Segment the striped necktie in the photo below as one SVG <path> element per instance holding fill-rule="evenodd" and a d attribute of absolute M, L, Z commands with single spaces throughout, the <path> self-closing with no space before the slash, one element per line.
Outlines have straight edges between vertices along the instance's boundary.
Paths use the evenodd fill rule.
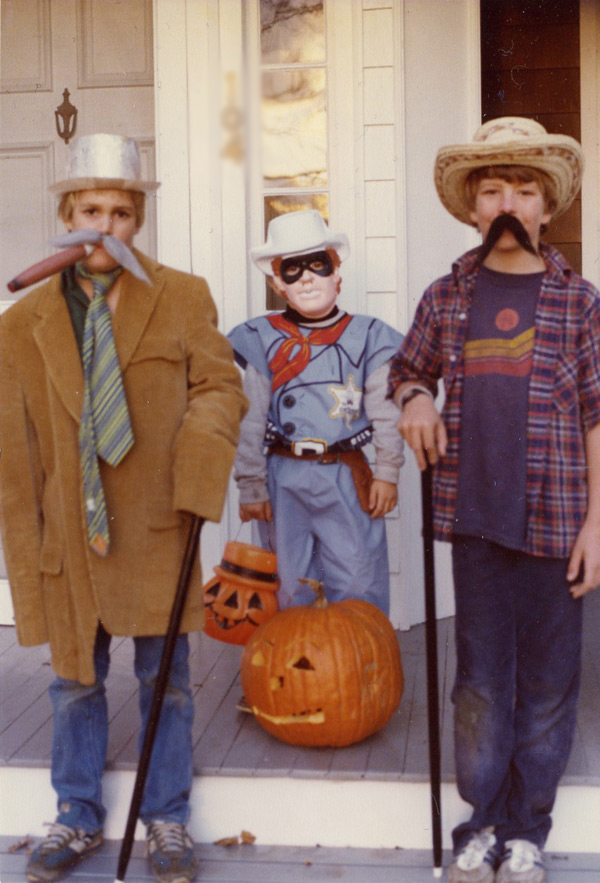
<path fill-rule="evenodd" d="M 103 558 L 108 553 L 109 535 L 106 505 L 98 464 L 98 456 L 113 467 L 118 465 L 132 447 L 134 441 L 113 333 L 110 312 L 106 302 L 106 295 L 122 271 L 121 266 L 108 273 L 91 274 L 87 271 L 81 262 L 74 267 L 78 276 L 91 281 L 93 288 L 93 298 L 87 310 L 83 339 L 84 396 L 79 433 L 79 442 L 89 543 L 93 550 Z"/>

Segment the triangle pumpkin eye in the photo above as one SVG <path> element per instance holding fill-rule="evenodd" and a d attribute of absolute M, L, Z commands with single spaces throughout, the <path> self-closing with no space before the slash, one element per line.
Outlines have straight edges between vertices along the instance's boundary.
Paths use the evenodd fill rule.
<path fill-rule="evenodd" d="M 248 608 L 253 609 L 257 609 L 259 610 L 263 608 L 262 602 L 259 594 L 255 592 L 251 597 L 248 604 Z"/>
<path fill-rule="evenodd" d="M 292 667 L 297 669 L 304 670 L 310 670 L 314 671 L 315 669 L 309 659 L 305 656 L 301 656 L 293 663 Z"/>

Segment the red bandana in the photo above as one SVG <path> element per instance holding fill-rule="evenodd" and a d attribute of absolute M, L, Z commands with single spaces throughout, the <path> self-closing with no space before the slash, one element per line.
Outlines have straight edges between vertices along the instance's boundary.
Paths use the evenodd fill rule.
<path fill-rule="evenodd" d="M 286 319 L 280 314 L 274 314 L 267 317 L 272 327 L 289 335 L 281 344 L 270 362 L 269 367 L 273 374 L 272 387 L 273 392 L 290 380 L 300 374 L 309 363 L 311 355 L 311 346 L 323 346 L 333 344 L 339 339 L 353 317 L 348 314 L 338 322 L 325 328 L 319 328 L 312 331 L 306 337 L 302 334 L 299 327 L 294 323 Z M 299 351 L 291 358 L 292 351 L 298 345 Z"/>

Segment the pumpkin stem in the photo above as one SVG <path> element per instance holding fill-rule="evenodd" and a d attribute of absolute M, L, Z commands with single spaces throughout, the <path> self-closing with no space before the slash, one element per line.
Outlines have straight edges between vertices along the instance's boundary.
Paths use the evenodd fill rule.
<path fill-rule="evenodd" d="M 299 578 L 299 582 L 309 585 L 312 590 L 316 593 L 317 597 L 313 603 L 312 606 L 319 609 L 323 609 L 327 607 L 328 603 L 323 590 L 323 582 L 309 578 Z"/>

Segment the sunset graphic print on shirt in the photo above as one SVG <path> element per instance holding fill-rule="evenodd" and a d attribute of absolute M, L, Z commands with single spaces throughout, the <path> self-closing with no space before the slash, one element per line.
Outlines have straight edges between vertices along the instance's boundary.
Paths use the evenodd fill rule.
<path fill-rule="evenodd" d="M 465 376 L 473 376 L 489 374 L 497 374 L 516 377 L 524 377 L 530 375 L 532 363 L 535 328 L 532 326 L 513 338 L 503 337 L 495 337 L 466 341 L 464 351 Z M 515 309 L 506 308 L 499 311 L 494 321 L 497 330 L 506 334 L 518 327 L 520 319 L 519 314 Z"/>

